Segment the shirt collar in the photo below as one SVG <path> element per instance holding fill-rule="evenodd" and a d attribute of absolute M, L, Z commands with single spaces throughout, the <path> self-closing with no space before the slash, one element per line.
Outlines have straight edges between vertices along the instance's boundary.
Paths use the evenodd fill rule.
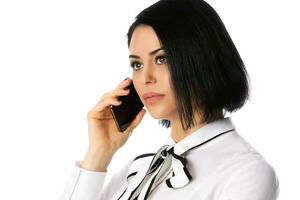
<path fill-rule="evenodd" d="M 168 140 L 169 141 L 167 141 L 170 146 L 167 148 L 169 149 L 174 146 L 174 153 L 180 155 L 192 147 L 206 141 L 223 132 L 229 131 L 235 129 L 235 127 L 233 123 L 232 122 L 231 117 L 227 117 L 225 118 L 219 119 L 212 122 L 206 124 L 187 136 L 183 139 L 176 143 L 172 137 L 171 133 L 169 133 Z"/>

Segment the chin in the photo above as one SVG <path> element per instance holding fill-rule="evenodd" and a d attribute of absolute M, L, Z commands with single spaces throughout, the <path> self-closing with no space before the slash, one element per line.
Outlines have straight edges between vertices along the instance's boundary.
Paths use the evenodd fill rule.
<path fill-rule="evenodd" d="M 159 114 L 155 114 L 151 112 L 149 112 L 150 116 L 154 119 L 160 119 L 163 117 Z"/>
<path fill-rule="evenodd" d="M 148 111 L 148 112 L 152 118 L 157 119 L 165 119 L 166 117 L 166 110 L 162 107 L 156 106 L 158 107 L 152 106 L 154 107 L 146 107 Z"/>

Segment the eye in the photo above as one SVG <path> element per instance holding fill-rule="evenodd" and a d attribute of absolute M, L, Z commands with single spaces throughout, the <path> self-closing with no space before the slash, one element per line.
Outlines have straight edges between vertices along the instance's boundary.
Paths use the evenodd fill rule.
<path fill-rule="evenodd" d="M 160 65 L 162 65 L 166 63 L 167 61 L 166 56 L 164 55 L 160 56 L 157 56 L 156 58 L 156 62 Z M 131 67 L 136 71 L 138 71 L 141 67 L 142 64 L 140 62 L 134 61 L 130 63 L 130 67 Z"/>
<path fill-rule="evenodd" d="M 166 63 L 167 61 L 166 57 L 164 55 L 162 56 L 158 56 L 157 55 L 156 60 L 160 60 L 158 61 L 163 63 L 162 64 Z"/>
<path fill-rule="evenodd" d="M 130 68 L 131 66 L 135 71 L 139 70 L 135 68 L 139 68 L 141 64 L 142 63 L 137 62 L 133 62 L 130 64 Z"/>

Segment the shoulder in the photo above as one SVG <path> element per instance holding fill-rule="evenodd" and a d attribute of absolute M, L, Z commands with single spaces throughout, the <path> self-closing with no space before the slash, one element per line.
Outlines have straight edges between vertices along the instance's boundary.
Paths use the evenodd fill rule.
<path fill-rule="evenodd" d="M 217 149 L 220 151 L 221 158 L 225 158 L 222 167 L 223 171 L 226 175 L 226 179 L 223 180 L 223 193 L 227 199 L 239 199 L 241 200 L 246 199 L 269 200 L 275 200 L 279 194 L 280 191 L 279 186 L 279 180 L 275 170 L 257 150 L 243 137 L 240 134 L 236 133 L 234 134 L 228 135 L 227 139 L 220 142 L 219 145 L 222 147 Z"/>
<path fill-rule="evenodd" d="M 279 181 L 276 173 L 274 169 L 261 155 L 257 153 L 258 154 L 245 155 L 244 158 L 237 158 L 233 168 L 229 177 L 226 181 L 224 188 L 224 192 L 227 198 L 232 199 L 246 199 L 271 200 L 275 200 L 279 194 Z"/>

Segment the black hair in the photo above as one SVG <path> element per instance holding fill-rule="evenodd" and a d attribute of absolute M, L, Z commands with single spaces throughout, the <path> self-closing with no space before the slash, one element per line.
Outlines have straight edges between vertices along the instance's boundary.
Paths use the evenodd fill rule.
<path fill-rule="evenodd" d="M 239 54 L 221 19 L 217 13 L 208 3 L 203 0 L 160 0 L 145 9 L 138 14 L 129 29 L 127 34 L 128 40 L 127 44 L 129 48 L 132 35 L 134 30 L 139 24 L 150 25 L 154 30 L 161 44 L 165 50 L 172 84 L 176 98 L 176 104 L 183 129 L 185 130 L 195 125 L 194 111 L 200 115 L 203 123 L 208 123 L 221 118 L 224 118 L 225 112 L 232 112 L 241 108 L 250 97 L 250 79 Z M 170 128 L 170 120 L 163 119 L 158 122 L 167 128 Z"/>

